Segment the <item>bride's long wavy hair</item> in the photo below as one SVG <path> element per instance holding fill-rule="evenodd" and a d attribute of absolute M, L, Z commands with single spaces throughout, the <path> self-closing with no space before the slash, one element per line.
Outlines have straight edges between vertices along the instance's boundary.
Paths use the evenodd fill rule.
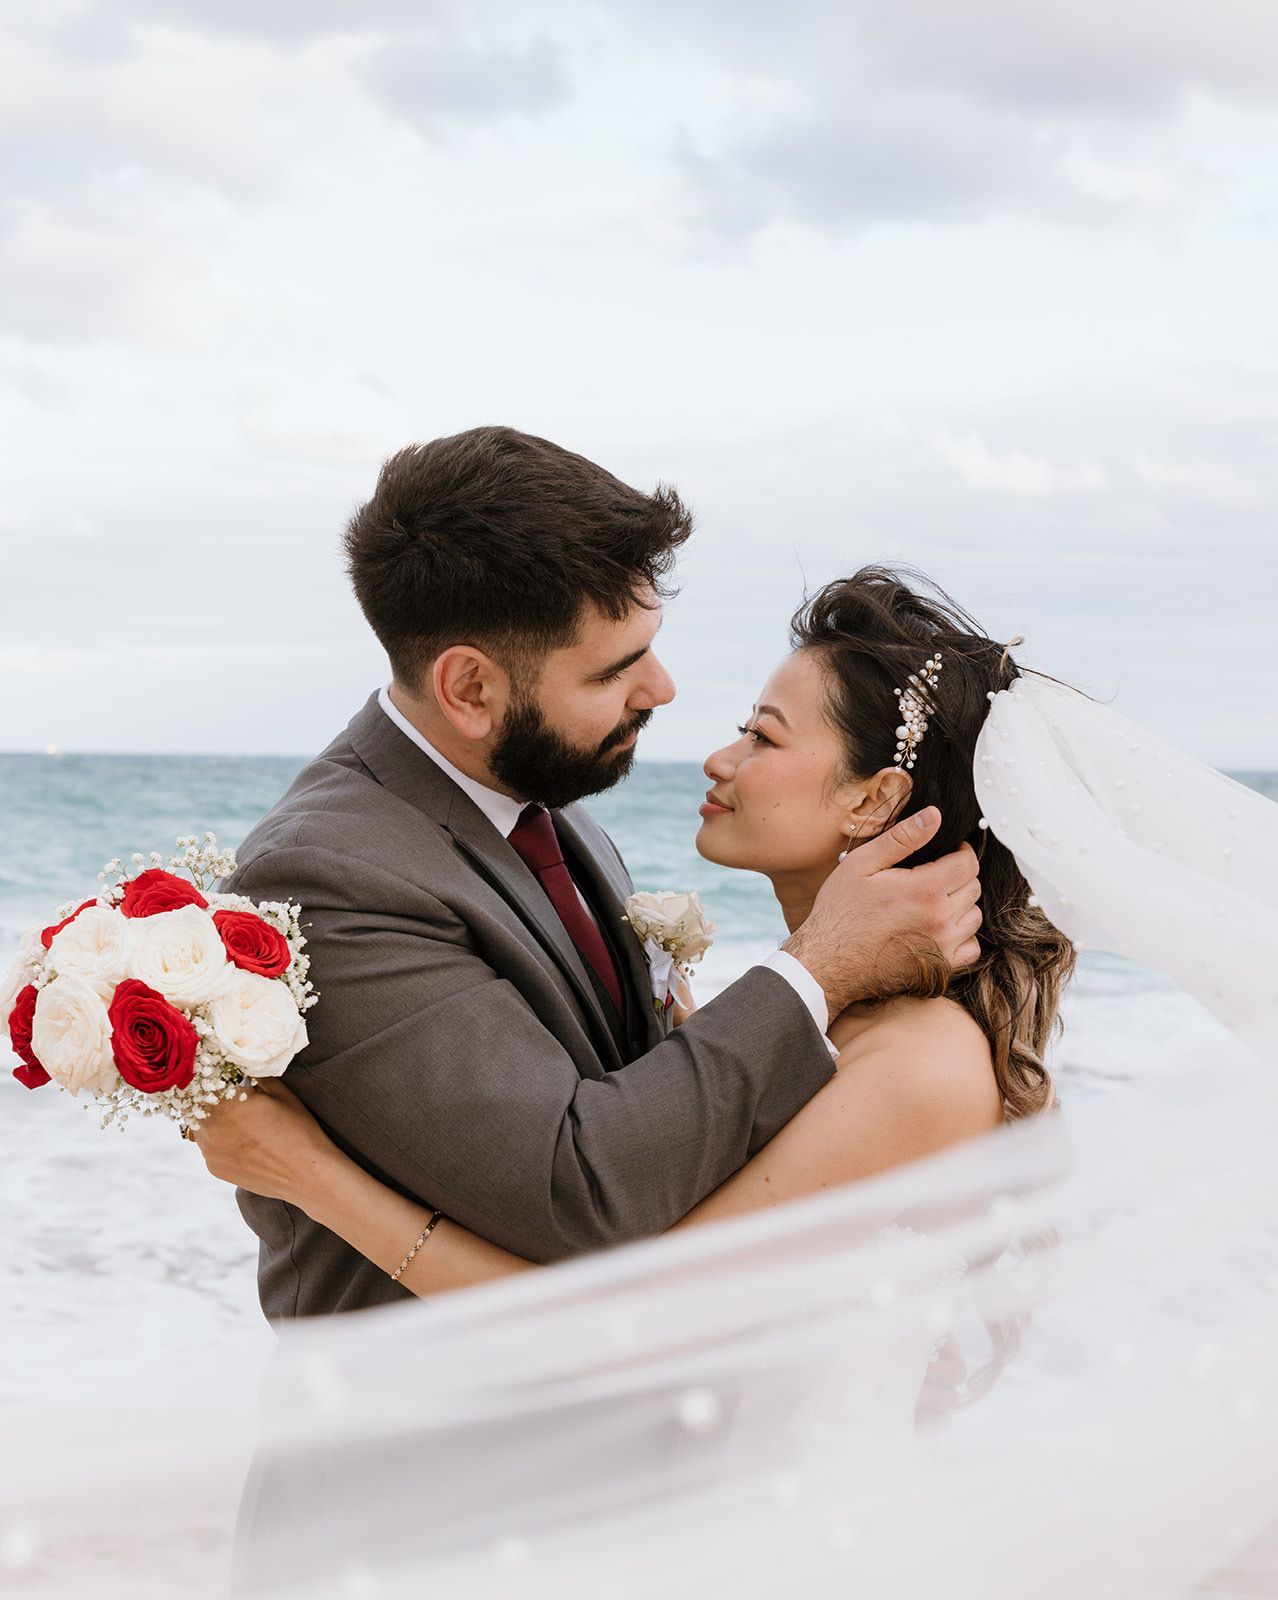
<path fill-rule="evenodd" d="M 967 1009 L 988 1038 L 1007 1121 L 1048 1109 L 1056 1099 L 1044 1056 L 1059 1021 L 1060 996 L 1076 965 L 1074 945 L 1030 901 L 1030 888 L 1008 849 L 979 825 L 981 814 L 973 773 L 975 747 L 993 692 L 1007 688 L 1021 671 L 1003 645 L 989 638 L 976 622 L 931 581 L 907 569 L 869 566 L 809 597 L 791 620 L 792 645 L 820 657 L 828 687 L 827 716 L 845 741 L 847 776 L 865 777 L 894 763 L 901 709 L 895 695 L 937 650 L 944 659 L 927 732 L 919 748 L 910 795 L 882 826 L 935 804 L 944 818 L 938 834 L 909 863 L 933 860 L 969 842 L 981 858 L 983 924 L 979 936 L 981 955 L 973 967 L 953 975 L 934 946 L 918 947 L 915 977 L 906 992 L 923 997 L 949 996 Z"/>

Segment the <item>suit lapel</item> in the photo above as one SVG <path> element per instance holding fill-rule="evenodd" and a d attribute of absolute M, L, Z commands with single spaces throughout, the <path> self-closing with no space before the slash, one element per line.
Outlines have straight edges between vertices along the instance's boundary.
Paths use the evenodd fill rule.
<path fill-rule="evenodd" d="M 444 828 L 481 876 L 491 885 L 529 931 L 594 1026 L 605 1068 L 611 1071 L 623 1062 L 600 1000 L 573 943 L 547 896 L 522 859 L 465 793 L 383 713 L 375 694 L 348 727 L 350 744 L 379 782 Z"/>
<path fill-rule="evenodd" d="M 608 1069 L 621 1065 L 621 1056 L 599 998 L 577 950 L 549 899 L 520 857 L 464 795 L 460 797 L 482 826 L 471 827 L 472 818 L 455 813 L 445 826 L 472 863 L 512 907 L 554 961 L 588 1015 L 601 1041 L 607 1041 Z"/>
<path fill-rule="evenodd" d="M 624 903 L 633 886 L 606 837 L 583 809 L 575 805 L 554 814 L 556 826 L 588 881 L 589 890 L 622 968 L 631 1003 L 638 1006 L 642 1020 L 641 1034 L 650 1048 L 665 1037 L 666 1027 L 654 1008 L 647 958 L 630 925 L 624 921 Z"/>

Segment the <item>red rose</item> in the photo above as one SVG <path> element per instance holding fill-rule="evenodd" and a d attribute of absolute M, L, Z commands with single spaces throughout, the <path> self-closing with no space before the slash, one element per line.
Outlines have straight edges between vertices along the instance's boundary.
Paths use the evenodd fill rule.
<path fill-rule="evenodd" d="M 125 1083 L 143 1092 L 154 1093 L 173 1088 L 184 1088 L 192 1081 L 198 1036 L 191 1020 L 168 1003 L 163 996 L 139 980 L 127 979 L 118 984 L 107 1013 L 113 1029 L 112 1047 L 116 1066 Z"/>
<path fill-rule="evenodd" d="M 171 911 L 189 905 L 207 909 L 209 904 L 193 884 L 161 869 L 148 869 L 125 883 L 120 910 L 125 917 L 146 917 Z"/>
<path fill-rule="evenodd" d="M 44 928 L 40 936 L 43 947 L 48 950 L 54 937 L 78 917 L 81 912 L 97 903 L 96 900 L 90 900 L 83 903 L 67 917 L 57 924 Z"/>
<path fill-rule="evenodd" d="M 242 969 L 271 978 L 279 977 L 286 971 L 292 961 L 292 953 L 287 940 L 278 930 L 253 913 L 230 910 L 220 910 L 213 913 L 213 918 L 231 962 Z"/>
<path fill-rule="evenodd" d="M 8 1025 L 13 1051 L 24 1064 L 13 1071 L 13 1076 L 30 1090 L 51 1082 L 49 1074 L 45 1072 L 32 1050 L 32 1024 L 38 992 L 34 985 L 29 984 L 20 991 L 8 1019 Z"/>

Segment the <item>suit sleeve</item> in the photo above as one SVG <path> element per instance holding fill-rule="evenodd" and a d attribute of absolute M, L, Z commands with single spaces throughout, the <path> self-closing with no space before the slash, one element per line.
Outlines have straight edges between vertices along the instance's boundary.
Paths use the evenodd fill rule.
<path fill-rule="evenodd" d="M 795 991 L 773 971 L 755 967 L 647 1054 L 612 1074 L 586 1078 L 519 989 L 481 958 L 467 926 L 450 907 L 414 892 L 410 903 L 401 882 L 360 863 L 359 895 L 380 908 L 371 912 L 345 898 L 350 873 L 335 853 L 291 846 L 249 864 L 236 876 L 235 890 L 261 899 L 290 896 L 302 904 L 319 1003 L 307 1016 L 312 1044 L 287 1075 L 288 1084 L 352 1155 L 411 1195 L 527 1260 L 546 1262 L 660 1233 L 734 1172 L 830 1079 L 834 1069 L 824 1039 Z"/>

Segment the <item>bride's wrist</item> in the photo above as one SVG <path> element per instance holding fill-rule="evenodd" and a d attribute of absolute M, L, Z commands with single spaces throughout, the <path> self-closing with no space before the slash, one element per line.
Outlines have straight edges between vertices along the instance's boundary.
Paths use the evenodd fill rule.
<path fill-rule="evenodd" d="M 289 1167 L 286 1184 L 289 1191 L 284 1198 L 314 1220 L 323 1222 L 324 1218 L 318 1214 L 325 1209 L 335 1186 L 334 1174 L 338 1164 L 344 1159 L 336 1146 L 326 1139 L 317 1139 L 308 1143 L 307 1147 Z"/>

